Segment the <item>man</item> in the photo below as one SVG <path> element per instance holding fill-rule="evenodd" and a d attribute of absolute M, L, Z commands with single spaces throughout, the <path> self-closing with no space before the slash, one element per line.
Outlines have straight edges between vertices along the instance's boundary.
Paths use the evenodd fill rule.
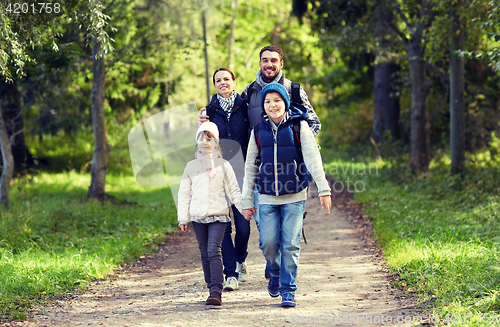
<path fill-rule="evenodd" d="M 256 75 L 256 80 L 245 88 L 241 95 L 248 103 L 248 116 L 252 127 L 260 122 L 260 118 L 262 113 L 260 91 L 268 84 L 274 82 L 278 83 L 284 86 L 287 90 L 291 99 L 293 100 L 291 88 L 292 82 L 284 76 L 282 69 L 284 64 L 283 59 L 283 53 L 279 47 L 270 45 L 261 49 L 259 64 L 260 69 Z M 307 121 L 315 137 L 320 132 L 321 125 L 317 116 L 313 108 L 308 99 L 306 92 L 300 86 L 300 97 L 302 101 L 302 105 L 307 108 L 309 117 Z"/>
<path fill-rule="evenodd" d="M 295 100 L 292 94 L 292 82 L 284 76 L 282 69 L 284 64 L 283 59 L 283 52 L 279 47 L 271 45 L 262 48 L 260 52 L 259 69 L 256 75 L 256 80 L 250 84 L 246 86 L 241 95 L 248 105 L 248 117 L 250 125 L 253 128 L 260 120 L 263 111 L 260 92 L 267 85 L 273 82 L 279 83 L 285 87 L 288 92 L 290 99 Z M 229 267 L 236 266 L 239 273 L 239 280 L 242 281 L 246 279 L 247 273 L 247 268 L 245 262 L 240 263 L 236 260 L 236 256 L 241 257 L 246 257 L 246 246 L 244 253 L 236 254 L 236 250 L 233 245 L 232 249 L 228 244 L 232 244 L 231 233 L 231 229 L 227 228 L 225 233 L 222 250 L 225 272 L 231 270 Z M 321 128 L 319 120 L 313 108 L 308 99 L 306 92 L 300 86 L 299 93 L 301 102 L 308 112 L 308 119 L 306 120 L 314 136 L 318 134 Z M 200 114 L 206 110 L 203 107 L 198 114 L 198 125 L 209 120 L 209 116 Z M 258 229 L 259 227 L 259 211 L 258 210 L 253 214 Z M 258 194 L 256 190 L 254 194 L 255 207 L 258 207 Z M 225 290 L 231 290 L 239 287 L 228 287 L 231 285 L 225 285 Z M 265 277 L 270 279 L 270 274 L 266 266 Z M 238 239 L 238 230 L 236 230 L 235 239 Z M 233 262 L 233 264 L 225 264 L 228 262 Z M 239 245 L 240 251 L 242 247 Z M 231 256 L 235 258 L 228 258 Z"/>

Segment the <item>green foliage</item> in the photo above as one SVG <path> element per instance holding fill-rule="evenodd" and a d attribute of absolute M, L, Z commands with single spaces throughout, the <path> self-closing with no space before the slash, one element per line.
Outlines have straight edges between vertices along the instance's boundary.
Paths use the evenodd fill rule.
<path fill-rule="evenodd" d="M 116 201 L 103 203 L 82 201 L 85 197 L 91 177 L 71 172 L 54 175 L 46 174 L 22 177 L 13 185 L 11 195 L 13 201 L 11 207 L 0 214 L 0 278 L 2 282 L 0 289 L 0 316 L 8 315 L 16 319 L 22 319 L 33 304 L 73 291 L 75 287 L 84 287 L 87 281 L 97 278 L 104 278 L 120 264 L 134 259 L 145 253 L 153 251 L 163 240 L 166 232 L 170 232 L 176 227 L 176 217 L 175 208 L 169 189 L 139 186 L 133 178 L 108 175 L 106 188 L 108 194 L 116 196 Z"/>
<path fill-rule="evenodd" d="M 0 1 L 0 72 L 9 82 L 14 77 L 24 75 L 24 65 L 35 60 L 26 50 L 44 42 L 50 43 L 53 50 L 59 50 L 56 40 L 58 36 L 58 27 L 59 19 L 73 19 L 79 22 L 78 28 L 87 32 L 89 36 L 94 37 L 102 44 L 102 49 L 98 55 L 101 56 L 113 49 L 110 42 L 114 41 L 109 38 L 107 31 L 109 17 L 102 12 L 103 6 L 101 1 L 93 0 L 88 1 L 72 0 L 62 0 L 55 3 L 40 3 L 34 0 L 25 1 Z M 12 66 L 16 67 L 14 76 L 10 70 Z M 87 38 L 86 46 L 90 44 L 90 38 Z M 15 11 L 19 7 L 19 14 Z"/>
<path fill-rule="evenodd" d="M 500 241 L 500 212 L 498 195 L 500 190 L 500 160 L 496 155 L 500 147 L 500 140 L 494 134 L 487 150 L 467 157 L 466 173 L 462 177 L 449 175 L 450 160 L 448 154 L 442 152 L 435 157 L 429 173 L 424 176 L 405 175 L 393 162 L 385 162 L 379 174 L 359 174 L 357 169 L 347 169 L 336 175 L 337 179 L 345 182 L 349 177 L 352 183 L 363 182 L 367 191 L 355 193 L 356 201 L 370 203 L 364 212 L 374 219 L 375 234 L 384 250 L 388 265 L 396 275 L 395 285 L 417 297 L 425 307 L 442 317 L 447 314 L 494 313 L 499 311 L 498 296 L 500 290 L 499 267 Z M 381 149 L 382 155 L 387 157 L 387 150 Z M 485 325 L 477 322 L 471 326 Z"/>
<path fill-rule="evenodd" d="M 483 12 L 487 14 L 481 16 L 474 20 L 475 26 L 479 25 L 480 28 L 487 33 L 487 38 L 490 42 L 486 42 L 486 49 L 481 49 L 477 51 L 470 50 L 466 51 L 460 51 L 459 53 L 464 56 L 477 59 L 486 58 L 489 62 L 494 71 L 499 72 L 500 70 L 500 48 L 499 44 L 500 40 L 500 33 L 497 25 L 500 23 L 500 7 L 497 1 L 487 1 L 483 2 L 477 0 L 472 3 L 476 5 L 481 5 L 484 7 Z"/>

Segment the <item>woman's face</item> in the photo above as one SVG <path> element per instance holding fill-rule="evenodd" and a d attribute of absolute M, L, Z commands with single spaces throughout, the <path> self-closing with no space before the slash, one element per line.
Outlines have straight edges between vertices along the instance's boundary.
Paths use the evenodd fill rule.
<path fill-rule="evenodd" d="M 231 75 L 229 72 L 225 71 L 218 71 L 215 75 L 215 82 L 214 87 L 217 93 L 221 96 L 227 98 L 231 95 L 236 85 L 236 81 L 233 80 Z"/>
<path fill-rule="evenodd" d="M 284 117 L 286 104 L 279 94 L 280 93 L 274 92 L 268 92 L 264 100 L 264 109 L 266 113 L 271 119 L 276 124 L 280 123 Z"/>
<path fill-rule="evenodd" d="M 207 136 L 205 132 L 201 133 L 199 137 L 198 136 L 198 141 L 197 143 L 198 147 L 202 154 L 209 154 L 212 152 L 212 148 L 216 145 L 214 139 Z"/>

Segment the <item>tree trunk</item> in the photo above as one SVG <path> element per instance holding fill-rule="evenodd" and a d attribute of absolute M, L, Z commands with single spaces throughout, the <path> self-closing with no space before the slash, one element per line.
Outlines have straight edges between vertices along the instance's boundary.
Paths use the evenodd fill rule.
<path fill-rule="evenodd" d="M 0 81 L 0 95 L 3 101 L 2 108 L 4 116 L 4 123 L 7 131 L 7 135 L 12 138 L 11 143 L 12 155 L 14 159 L 14 169 L 18 172 L 24 171 L 25 169 L 34 165 L 33 157 L 26 145 L 24 134 L 24 124 L 21 112 L 21 96 L 18 90 L 15 81 L 12 83 L 8 83 L 4 81 Z"/>
<path fill-rule="evenodd" d="M 464 119 L 464 59 L 453 53 L 453 51 L 463 49 L 464 41 L 464 33 L 457 10 L 459 7 L 463 6 L 463 0 L 459 0 L 452 8 L 451 15 L 453 19 L 452 26 L 452 39 L 450 51 L 450 117 L 451 115 L 450 128 L 451 160 L 451 174 L 458 174 L 462 172 L 464 168 L 465 152 Z"/>
<path fill-rule="evenodd" d="M 11 146 L 4 121 L 1 108 L 0 109 L 0 148 L 2 155 L 3 168 L 2 173 L 0 179 L 0 202 L 8 206 L 9 202 L 9 197 L 10 183 L 13 177 L 14 169 L 14 161 Z"/>
<path fill-rule="evenodd" d="M 204 41 L 204 50 L 205 62 L 205 66 L 206 74 L 205 72 L 206 78 L 206 86 L 207 106 L 210 102 L 210 87 L 209 68 L 208 47 L 207 40 L 207 36 L 206 15 L 206 9 L 203 9 L 202 14 L 203 35 Z"/>
<path fill-rule="evenodd" d="M 377 64 L 374 69 L 374 112 L 373 133 L 373 137 L 376 142 L 379 142 L 383 140 L 384 132 L 388 129 L 393 139 L 400 139 L 399 124 L 400 110 L 399 97 L 395 95 L 396 91 L 393 80 L 393 74 L 401 69 L 397 64 L 390 62 Z"/>
<path fill-rule="evenodd" d="M 428 118 L 428 110 L 427 106 L 428 96 L 428 88 L 425 83 L 426 79 L 426 62 L 419 56 L 414 56 L 415 52 L 409 51 L 410 76 L 411 84 L 411 160 L 410 164 L 413 172 L 424 172 L 428 170 L 430 159 L 430 126 Z M 416 46 L 420 46 L 413 43 Z"/>
<path fill-rule="evenodd" d="M 104 56 L 97 58 L 101 45 L 94 37 L 92 41 L 93 69 L 93 82 L 91 94 L 91 105 L 93 132 L 94 134 L 95 150 L 92 160 L 91 173 L 91 184 L 88 193 L 88 198 L 96 198 L 103 201 L 105 191 L 106 169 L 109 157 L 110 149 L 107 141 L 104 112 L 103 108 L 105 96 L 105 75 Z"/>
<path fill-rule="evenodd" d="M 234 72 L 234 48 L 235 38 L 234 34 L 236 27 L 236 16 L 238 9 L 238 0 L 231 0 L 231 8 L 232 16 L 230 25 L 229 44 L 228 48 L 229 47 L 228 51 L 229 55 L 228 62 L 228 69 Z"/>
<path fill-rule="evenodd" d="M 379 50 L 377 54 L 377 63 L 374 68 L 374 110 L 373 137 L 376 142 L 382 141 L 386 130 L 389 130 L 393 139 L 400 139 L 399 126 L 400 107 L 399 100 L 399 96 L 396 96 L 393 74 L 400 70 L 400 66 L 386 59 L 391 45 L 389 29 L 387 22 L 393 19 L 392 8 L 386 6 L 385 2 L 381 0 L 375 0 L 373 9 L 377 19 L 375 26 L 375 31 L 376 41 L 379 45 Z"/>
<path fill-rule="evenodd" d="M 275 23 L 274 28 L 272 32 L 271 43 L 271 45 L 279 46 L 280 37 L 281 29 L 281 24 L 279 23 Z"/>

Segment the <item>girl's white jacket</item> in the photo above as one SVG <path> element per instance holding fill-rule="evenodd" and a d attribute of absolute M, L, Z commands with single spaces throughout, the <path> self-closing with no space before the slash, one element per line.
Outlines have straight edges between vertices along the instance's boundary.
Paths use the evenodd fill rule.
<path fill-rule="evenodd" d="M 213 159 L 216 167 L 216 176 L 210 178 L 204 167 L 203 163 L 199 160 L 195 159 L 187 163 L 182 178 L 178 194 L 178 223 L 188 223 L 190 216 L 198 216 L 196 217 L 223 215 L 229 215 L 229 205 L 226 199 L 226 194 L 241 213 L 241 193 L 233 170 L 229 162 L 221 158 Z"/>

